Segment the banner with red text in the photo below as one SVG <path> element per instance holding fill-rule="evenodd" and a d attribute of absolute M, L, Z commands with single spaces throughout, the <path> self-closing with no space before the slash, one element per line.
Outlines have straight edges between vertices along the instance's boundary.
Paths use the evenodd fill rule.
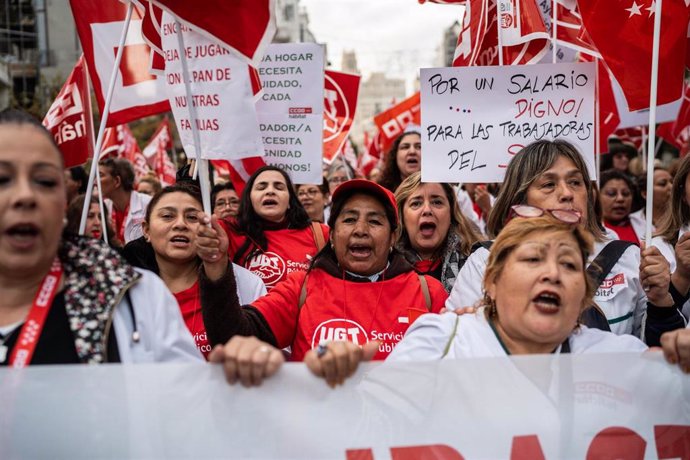
<path fill-rule="evenodd" d="M 84 164 L 88 158 L 93 157 L 93 133 L 90 92 L 86 66 L 83 54 L 75 66 L 44 118 L 43 124 L 51 133 L 62 154 L 65 168 Z"/>
<path fill-rule="evenodd" d="M 264 160 L 267 164 L 276 166 L 287 172 L 295 184 L 313 184 L 322 182 L 322 166 L 324 111 L 324 49 L 322 45 L 311 43 L 287 43 L 269 45 L 258 70 L 262 86 L 261 98 L 257 101 L 256 106 L 265 152 Z"/>
<path fill-rule="evenodd" d="M 99 366 L 37 366 L 20 370 L 0 369 L 0 458 L 173 458 L 388 459 L 532 459 L 657 458 L 690 458 L 690 377 L 665 362 L 659 351 L 641 354 L 567 354 L 449 360 L 433 362 L 366 364 L 345 385 L 332 389 L 297 362 L 284 365 L 275 376 L 256 389 L 227 384 L 220 365 L 190 364 Z"/>
<path fill-rule="evenodd" d="M 323 160 L 330 163 L 344 144 L 351 127 L 355 114 L 361 76 L 333 71 L 325 71 L 325 79 L 323 141 Z"/>
<path fill-rule="evenodd" d="M 501 182 L 510 159 L 524 146 L 538 140 L 562 139 L 570 142 L 579 150 L 588 166 L 591 177 L 597 177 L 594 159 L 595 135 L 595 87 L 596 75 L 594 63 L 563 63 L 528 66 L 477 67 L 421 69 L 422 111 L 424 115 L 422 122 L 422 179 L 426 182 L 461 182 L 478 183 Z"/>
<path fill-rule="evenodd" d="M 162 21 L 162 44 L 166 59 L 165 74 L 166 87 L 182 144 L 188 158 L 194 158 L 198 149 L 202 159 L 237 159 L 264 154 L 255 108 L 248 64 L 217 42 L 213 41 L 184 25 L 179 26 L 182 31 L 185 45 L 184 53 L 186 57 L 193 104 L 196 109 L 196 119 L 192 120 L 187 103 L 185 81 L 178 41 L 178 29 L 173 16 L 165 12 Z M 198 129 L 201 145 L 195 146 L 192 127 L 193 122 Z"/>

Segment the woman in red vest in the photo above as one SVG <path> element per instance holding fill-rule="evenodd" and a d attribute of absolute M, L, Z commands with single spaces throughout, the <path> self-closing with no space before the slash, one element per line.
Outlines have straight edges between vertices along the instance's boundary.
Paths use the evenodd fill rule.
<path fill-rule="evenodd" d="M 394 248 L 395 230 L 399 222 L 394 196 L 384 188 L 370 181 L 357 179 L 346 182 L 335 191 L 329 224 L 332 230 L 329 243 L 316 256 L 307 272 L 294 272 L 265 296 L 248 305 L 241 306 L 236 296 L 232 295 L 236 281 L 225 257 L 228 239 L 214 217 L 212 228 L 204 225 L 198 227 L 197 243 L 198 253 L 205 263 L 200 278 L 202 309 L 209 339 L 212 345 L 223 344 L 235 335 L 252 335 L 280 348 L 291 347 L 293 361 L 301 361 L 308 350 L 336 341 L 345 341 L 361 346 L 376 359 L 383 359 L 390 353 L 416 318 L 427 312 L 439 312 L 447 296 L 440 282 L 429 276 L 418 275 L 400 252 Z"/>
<path fill-rule="evenodd" d="M 259 169 L 251 176 L 243 193 L 237 218 L 229 218 L 219 221 L 229 237 L 228 254 L 233 262 L 246 268 L 261 278 L 269 291 L 295 271 L 306 271 L 312 258 L 325 243 L 328 237 L 328 227 L 319 223 L 311 223 L 306 211 L 299 201 L 289 176 L 278 167 L 266 166 Z"/>

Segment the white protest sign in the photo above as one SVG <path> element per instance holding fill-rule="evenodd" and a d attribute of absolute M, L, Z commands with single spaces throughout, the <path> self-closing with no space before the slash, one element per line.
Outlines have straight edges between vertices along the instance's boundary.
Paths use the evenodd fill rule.
<path fill-rule="evenodd" d="M 422 179 L 426 182 L 502 182 L 509 159 L 525 145 L 540 140 L 563 139 L 573 144 L 583 156 L 592 178 L 596 177 L 594 157 L 595 133 L 595 68 L 593 63 L 525 65 L 524 66 L 468 67 L 421 69 L 422 121 Z"/>
<path fill-rule="evenodd" d="M 323 141 L 324 53 L 321 45 L 308 43 L 270 44 L 258 70 L 263 88 L 261 99 L 257 102 L 256 107 L 265 150 L 265 162 L 285 170 L 296 184 L 307 183 L 321 183 L 321 172 Z"/>
<path fill-rule="evenodd" d="M 82 366 L 37 366 L 20 370 L 0 369 L 0 458 L 176 458 L 385 459 L 401 460 L 422 458 L 483 459 L 690 458 L 690 377 L 664 361 L 659 351 L 646 355 L 618 353 L 577 355 L 571 354 L 447 360 L 436 362 L 366 364 L 342 386 L 333 389 L 311 374 L 302 363 L 287 364 L 257 389 L 228 385 L 218 364 L 169 364 Z"/>
<path fill-rule="evenodd" d="M 248 64 L 238 58 L 218 42 L 213 41 L 184 25 L 180 25 L 183 34 L 193 102 L 197 116 L 195 122 L 199 132 L 201 158 L 230 160 L 262 155 L 263 149 L 254 103 Z M 178 29 L 173 16 L 164 11 L 161 30 L 165 62 L 165 79 L 170 103 L 184 150 L 189 158 L 197 156 L 193 138 L 192 122 L 187 104 L 185 85 L 177 34 Z"/>

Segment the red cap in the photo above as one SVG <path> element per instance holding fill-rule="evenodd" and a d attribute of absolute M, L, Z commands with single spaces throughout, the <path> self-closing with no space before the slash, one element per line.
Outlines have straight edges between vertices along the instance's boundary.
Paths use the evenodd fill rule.
<path fill-rule="evenodd" d="M 360 192 L 377 198 L 385 208 L 390 208 L 395 220 L 391 224 L 391 228 L 398 227 L 399 219 L 397 209 L 397 203 L 394 194 L 387 189 L 372 181 L 364 179 L 353 179 L 345 182 L 338 186 L 331 196 L 332 210 L 340 200 L 353 194 Z"/>

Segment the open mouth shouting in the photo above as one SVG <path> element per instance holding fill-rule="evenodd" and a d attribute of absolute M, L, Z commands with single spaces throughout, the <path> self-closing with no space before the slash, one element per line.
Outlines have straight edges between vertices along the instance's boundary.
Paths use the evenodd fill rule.
<path fill-rule="evenodd" d="M 419 226 L 419 232 L 423 237 L 428 238 L 432 237 L 433 236 L 435 232 L 437 227 L 436 223 L 432 222 L 422 222 Z"/>
<path fill-rule="evenodd" d="M 39 227 L 31 223 L 18 223 L 7 228 L 4 233 L 8 242 L 15 248 L 25 250 L 30 249 L 36 242 L 40 234 L 40 231 Z"/>
<path fill-rule="evenodd" d="M 371 256 L 373 252 L 371 246 L 366 244 L 360 243 L 355 244 L 348 245 L 348 250 L 351 256 L 355 259 L 359 260 L 366 259 Z"/>
<path fill-rule="evenodd" d="M 532 301 L 535 306 L 540 313 L 549 314 L 554 314 L 558 312 L 560 308 L 561 304 L 561 299 L 560 295 L 552 291 L 544 290 L 532 299 Z"/>
<path fill-rule="evenodd" d="M 182 235 L 176 235 L 172 237 L 169 240 L 173 247 L 181 248 L 185 248 L 189 247 L 191 243 L 191 239 L 189 237 Z"/>

